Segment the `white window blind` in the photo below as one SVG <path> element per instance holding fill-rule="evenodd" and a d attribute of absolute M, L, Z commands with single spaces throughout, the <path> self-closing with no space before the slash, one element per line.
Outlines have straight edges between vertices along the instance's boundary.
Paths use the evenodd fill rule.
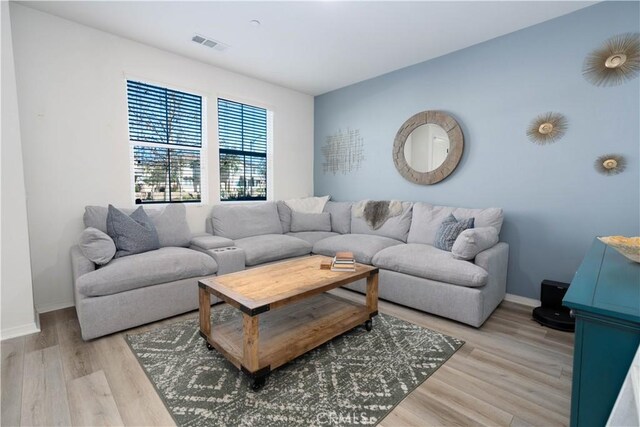
<path fill-rule="evenodd" d="M 218 126 L 220 173 L 220 193 L 222 201 L 243 200 L 267 200 L 267 145 L 268 137 L 267 113 L 266 109 L 219 98 L 218 103 Z"/>
<path fill-rule="evenodd" d="M 190 202 L 202 202 L 202 190 L 203 100 L 200 96 L 136 81 L 127 80 L 129 135 L 132 153 L 133 185 L 134 196 L 136 204 Z"/>

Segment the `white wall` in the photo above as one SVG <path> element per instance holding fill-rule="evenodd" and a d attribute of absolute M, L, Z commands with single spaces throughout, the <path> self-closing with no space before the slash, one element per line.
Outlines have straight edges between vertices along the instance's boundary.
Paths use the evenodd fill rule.
<path fill-rule="evenodd" d="M 11 4 L 15 56 L 24 156 L 35 301 L 38 311 L 44 311 L 72 304 L 73 300 L 69 253 L 83 227 L 82 222 L 83 207 L 88 204 L 126 206 L 131 205 L 125 74 L 206 95 L 209 99 L 208 176 L 209 204 L 218 199 L 215 100 L 220 95 L 268 107 L 274 111 L 273 186 L 275 199 L 300 197 L 313 194 L 313 100 L 311 96 L 253 79 L 118 37 L 16 4 Z M 193 232 L 204 231 L 204 220 L 211 206 L 188 206 L 187 215 Z"/>
<path fill-rule="evenodd" d="M 1 328 L 0 337 L 4 339 L 37 331 L 34 314 L 32 283 L 29 248 L 26 201 L 16 86 L 8 2 L 3 1 L 0 5 L 1 25 L 1 138 L 0 162 L 1 168 L 1 224 L 0 228 L 1 244 L 0 302 L 1 312 Z"/>

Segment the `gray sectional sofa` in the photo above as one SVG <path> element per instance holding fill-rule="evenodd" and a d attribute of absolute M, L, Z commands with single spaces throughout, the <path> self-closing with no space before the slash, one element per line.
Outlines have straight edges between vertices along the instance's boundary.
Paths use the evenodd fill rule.
<path fill-rule="evenodd" d="M 182 238 L 183 247 L 167 246 L 158 250 L 116 259 L 97 269 L 76 246 L 72 250 L 76 303 L 83 338 L 88 339 L 197 309 L 197 282 L 201 277 L 227 273 L 289 258 L 319 254 L 332 256 L 338 251 L 352 251 L 358 262 L 380 267 L 379 284 L 379 298 L 478 327 L 485 321 L 505 296 L 509 245 L 501 241 L 480 252 L 471 260 L 457 259 L 452 253 L 433 247 L 438 227 L 449 214 L 462 218 L 475 217 L 475 227 L 493 227 L 499 234 L 503 218 L 502 209 L 467 209 L 402 202 L 402 213 L 388 218 L 379 229 L 374 229 L 356 213 L 351 202 L 327 202 L 322 215 L 307 215 L 292 211 L 284 201 L 214 205 L 206 223 L 207 235 L 193 237 L 187 245 Z M 365 283 L 357 282 L 346 287 L 364 294 Z M 85 212 L 85 226 L 102 225 L 103 217 L 89 221 Z M 152 220 L 160 214 L 148 214 Z"/>

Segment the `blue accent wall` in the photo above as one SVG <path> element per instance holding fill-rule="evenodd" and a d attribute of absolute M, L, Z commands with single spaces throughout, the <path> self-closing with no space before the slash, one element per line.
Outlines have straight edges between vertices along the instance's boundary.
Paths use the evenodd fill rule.
<path fill-rule="evenodd" d="M 538 299 L 540 282 L 549 279 L 569 282 L 596 235 L 640 235 L 640 177 L 639 168 L 640 134 L 640 92 L 639 79 L 614 87 L 594 87 L 581 74 L 584 57 L 610 37 L 625 32 L 639 32 L 639 2 L 603 2 L 567 15 L 450 54 L 322 95 L 315 98 L 315 195 L 331 194 L 334 200 L 396 199 L 465 207 L 502 207 L 506 215 L 500 239 L 511 244 L 507 293 Z M 465 139 L 465 150 L 460 164 L 450 177 L 435 186 L 421 186 L 408 182 L 397 172 L 392 160 L 392 145 L 397 130 L 412 114 L 426 110 L 444 110 L 459 120 Z M 358 129 L 364 140 L 364 160 L 359 170 L 345 175 L 324 173 L 322 147 L 328 137 L 341 129 Z M 568 118 L 569 127 L 565 137 L 553 144 L 542 146 L 529 142 L 525 130 L 536 116 L 547 111 L 560 112 Z M 627 158 L 626 172 L 615 176 L 604 176 L 594 170 L 594 161 L 599 155 L 619 152 Z"/>

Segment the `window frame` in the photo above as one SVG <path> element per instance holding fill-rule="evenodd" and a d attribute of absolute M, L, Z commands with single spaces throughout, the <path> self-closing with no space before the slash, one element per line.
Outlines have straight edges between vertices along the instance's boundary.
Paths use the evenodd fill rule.
<path fill-rule="evenodd" d="M 217 167 L 216 174 L 217 190 L 216 188 L 217 199 L 218 203 L 233 204 L 258 203 L 268 202 L 274 200 L 274 195 L 273 153 L 274 125 L 275 107 L 256 100 L 241 98 L 231 95 L 223 93 L 218 93 L 215 98 L 216 134 Z M 241 104 L 256 108 L 264 109 L 266 112 L 266 150 L 265 154 L 266 164 L 266 196 L 264 199 L 260 198 L 223 199 L 220 186 L 221 182 L 220 177 L 220 157 L 221 153 L 220 138 L 220 114 L 218 109 L 220 100 Z"/>
<path fill-rule="evenodd" d="M 181 203 L 197 206 L 206 205 L 208 200 L 208 119 L 208 101 L 211 96 L 202 91 L 178 86 L 132 75 L 124 74 L 124 97 L 129 155 L 130 183 L 130 199 L 133 206 L 153 205 L 158 206 Z M 196 147 L 183 144 L 159 143 L 139 141 L 132 140 L 129 123 L 128 81 L 145 84 L 200 97 L 201 101 L 201 118 L 200 122 L 201 132 L 201 147 Z M 161 200 L 136 203 L 137 198 L 135 188 L 136 183 L 135 166 L 135 147 L 141 147 L 158 148 L 168 150 L 190 151 L 199 152 L 200 162 L 200 200 Z"/>

